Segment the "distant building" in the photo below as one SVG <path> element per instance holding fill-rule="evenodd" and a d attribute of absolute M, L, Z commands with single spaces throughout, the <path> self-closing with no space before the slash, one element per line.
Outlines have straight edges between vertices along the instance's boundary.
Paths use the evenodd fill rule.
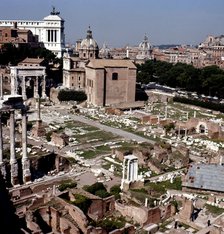
<path fill-rule="evenodd" d="M 145 60 L 152 59 L 152 46 L 149 41 L 147 36 L 145 34 L 144 39 L 139 45 L 138 49 L 139 49 L 138 53 L 136 57 L 137 60 Z"/>
<path fill-rule="evenodd" d="M 135 102 L 135 97 L 136 75 L 136 66 L 129 60 L 124 60 L 102 59 L 95 59 L 89 61 L 86 66 L 85 71 L 86 69 L 86 88 L 87 100 L 88 102 L 98 106 L 103 106 L 121 103 Z"/>
<path fill-rule="evenodd" d="M 87 33 L 86 38 L 82 40 L 78 40 L 76 44 L 75 55 L 77 56 L 71 56 L 67 53 L 64 54 L 63 61 L 63 86 L 67 88 L 71 88 L 77 90 L 85 90 L 85 84 L 86 86 L 85 77 L 85 66 L 89 59 L 94 59 L 98 58 L 99 50 L 98 44 L 97 43 L 93 38 L 91 28 L 90 30 L 90 26 L 87 31 Z"/>
<path fill-rule="evenodd" d="M 15 24 L 19 30 L 24 30 L 31 31 L 35 37 L 36 37 L 38 42 L 43 43 L 44 47 L 49 50 L 51 50 L 57 57 L 61 57 L 62 55 L 63 49 L 65 46 L 64 24 L 64 20 L 59 16 L 60 12 L 56 12 L 54 7 L 53 9 L 49 16 L 46 16 L 42 21 L 20 20 L 0 20 L 0 27 L 9 28 L 15 28 Z"/>
<path fill-rule="evenodd" d="M 79 40 L 76 44 L 75 56 L 70 56 L 67 52 L 63 57 L 63 86 L 66 88 L 85 91 L 87 95 L 87 102 L 94 105 L 103 106 L 127 102 L 134 102 L 135 100 L 136 67 L 131 60 L 105 59 L 98 59 L 99 52 L 99 48 L 96 41 L 93 39 L 92 32 L 89 27 L 87 31 L 87 35 L 85 39 Z"/>
<path fill-rule="evenodd" d="M 218 36 L 216 37 L 211 35 L 207 37 L 204 42 L 203 42 L 198 46 L 200 51 L 202 51 L 204 55 L 204 60 L 203 58 L 202 65 L 205 66 L 212 65 L 216 65 L 222 68 L 224 68 L 224 35 Z"/>
<path fill-rule="evenodd" d="M 32 46 L 37 46 L 37 40 L 36 38 L 30 30 L 16 28 L 16 26 L 15 24 L 13 28 L 1 27 L 0 25 L 0 48 L 3 44 L 10 43 L 16 46 L 17 47 L 27 44 L 31 45 Z"/>

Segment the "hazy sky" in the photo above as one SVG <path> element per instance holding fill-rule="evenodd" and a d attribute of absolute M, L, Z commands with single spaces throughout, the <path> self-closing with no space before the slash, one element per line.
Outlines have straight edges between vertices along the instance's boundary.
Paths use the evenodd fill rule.
<path fill-rule="evenodd" d="M 62 13 L 60 14 L 65 21 L 66 42 L 74 43 L 77 39 L 85 37 L 88 26 L 89 24 L 93 32 L 93 36 L 97 41 L 100 47 L 105 42 L 111 47 L 115 46 L 136 45 L 142 41 L 145 33 L 149 36 L 149 40 L 153 45 L 166 44 L 197 44 L 204 40 L 208 34 L 219 35 L 224 34 L 224 0 L 1 0 L 0 19 L 16 19 L 41 20 L 50 13 L 52 4 L 56 9 Z"/>

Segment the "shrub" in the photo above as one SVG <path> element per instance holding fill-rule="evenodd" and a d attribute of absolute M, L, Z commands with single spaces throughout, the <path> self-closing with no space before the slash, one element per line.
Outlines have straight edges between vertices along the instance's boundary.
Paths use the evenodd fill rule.
<path fill-rule="evenodd" d="M 89 186 L 87 186 L 85 190 L 90 193 L 93 194 L 97 193 L 96 192 L 96 191 L 101 190 L 106 190 L 105 185 L 104 187 L 103 183 L 102 183 L 97 182 Z"/>
<path fill-rule="evenodd" d="M 63 191 L 67 189 L 68 188 L 73 188 L 77 186 L 77 183 L 75 182 L 71 182 L 67 183 L 64 183 L 60 185 L 59 185 L 58 189 L 60 190 L 58 191 Z"/>
<path fill-rule="evenodd" d="M 110 190 L 110 194 L 114 195 L 115 197 L 115 199 L 120 199 L 120 194 L 121 190 L 119 185 L 115 185 L 111 187 Z"/>
<path fill-rule="evenodd" d="M 49 143 L 51 140 L 52 131 L 50 131 L 46 133 L 46 139 Z"/>
<path fill-rule="evenodd" d="M 86 94 L 82 91 L 68 90 L 60 90 L 59 94 L 58 92 L 58 97 L 59 101 L 74 101 L 81 102 L 86 100 L 87 98 Z"/>
<path fill-rule="evenodd" d="M 82 195 L 78 194 L 74 194 L 75 199 L 76 200 L 72 202 L 72 204 L 78 207 L 86 214 L 87 214 L 87 213 L 92 201 L 88 198 Z"/>
<path fill-rule="evenodd" d="M 105 198 L 111 195 L 105 190 L 97 190 L 95 193 L 95 195 L 102 198 Z"/>
<path fill-rule="evenodd" d="M 86 191 L 90 193 L 100 197 L 103 198 L 110 196 L 110 193 L 108 193 L 104 185 L 102 184 L 104 183 L 95 182 L 97 183 L 92 184 L 94 185 L 88 186 L 83 187 Z"/>

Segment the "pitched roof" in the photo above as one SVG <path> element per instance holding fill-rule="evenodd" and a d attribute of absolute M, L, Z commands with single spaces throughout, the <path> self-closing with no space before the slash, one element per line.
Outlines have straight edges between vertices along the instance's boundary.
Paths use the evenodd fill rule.
<path fill-rule="evenodd" d="M 125 67 L 133 69 L 136 69 L 136 67 L 133 62 L 129 60 L 115 59 L 93 59 L 89 61 L 86 66 L 89 67 L 93 68 L 97 68 L 114 67 Z"/>
<path fill-rule="evenodd" d="M 44 58 L 27 58 L 25 59 L 19 63 L 24 63 L 35 64 L 39 64 L 43 62 L 44 60 Z"/>
<path fill-rule="evenodd" d="M 200 189 L 214 191 L 224 192 L 224 182 L 223 184 L 224 178 L 224 167 L 223 165 L 213 164 L 192 164 L 194 165 L 190 165 L 189 169 L 185 178 L 185 181 L 183 181 L 182 185 L 187 187 Z"/>

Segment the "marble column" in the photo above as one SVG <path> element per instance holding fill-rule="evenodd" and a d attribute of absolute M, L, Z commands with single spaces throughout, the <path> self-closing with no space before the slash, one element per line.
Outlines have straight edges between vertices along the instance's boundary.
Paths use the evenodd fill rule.
<path fill-rule="evenodd" d="M 22 76 L 22 94 L 23 100 L 27 100 L 26 89 L 26 79 L 25 81 L 26 77 L 24 76 Z"/>
<path fill-rule="evenodd" d="M 167 119 L 168 108 L 169 107 L 165 106 L 165 119 Z"/>
<path fill-rule="evenodd" d="M 130 179 L 130 161 L 128 158 L 127 167 L 127 177 L 126 178 L 129 183 Z"/>
<path fill-rule="evenodd" d="M 11 181 L 12 185 L 15 185 L 19 183 L 18 178 L 18 166 L 16 158 L 15 147 L 15 114 L 14 110 L 10 112 L 10 156 L 11 174 Z"/>
<path fill-rule="evenodd" d="M 134 160 L 134 173 L 133 178 L 136 182 L 138 179 L 138 160 Z"/>
<path fill-rule="evenodd" d="M 13 74 L 11 74 L 11 95 L 13 95 L 17 94 L 17 85 L 16 76 Z"/>
<path fill-rule="evenodd" d="M 44 100 L 47 96 L 46 95 L 46 75 L 43 76 L 42 87 L 42 97 Z"/>
<path fill-rule="evenodd" d="M 0 100 L 4 99 L 3 98 L 3 74 L 1 74 L 0 85 Z"/>
<path fill-rule="evenodd" d="M 30 164 L 27 153 L 27 119 L 26 110 L 22 110 L 22 160 L 23 178 L 23 182 L 25 183 L 31 180 L 30 168 Z"/>
<path fill-rule="evenodd" d="M 38 90 L 39 86 L 39 83 L 38 78 L 40 77 L 35 77 L 34 88 L 34 98 L 39 98 Z"/>
<path fill-rule="evenodd" d="M 2 128 L 2 123 L 1 119 L 2 115 L 0 112 L 0 170 L 3 177 L 4 178 L 6 177 L 6 173 L 5 166 L 3 160 L 3 143 Z"/>
<path fill-rule="evenodd" d="M 125 180 L 125 173 L 126 169 L 125 162 L 126 164 L 126 159 L 123 160 L 123 165 L 122 176 L 122 180 Z"/>

